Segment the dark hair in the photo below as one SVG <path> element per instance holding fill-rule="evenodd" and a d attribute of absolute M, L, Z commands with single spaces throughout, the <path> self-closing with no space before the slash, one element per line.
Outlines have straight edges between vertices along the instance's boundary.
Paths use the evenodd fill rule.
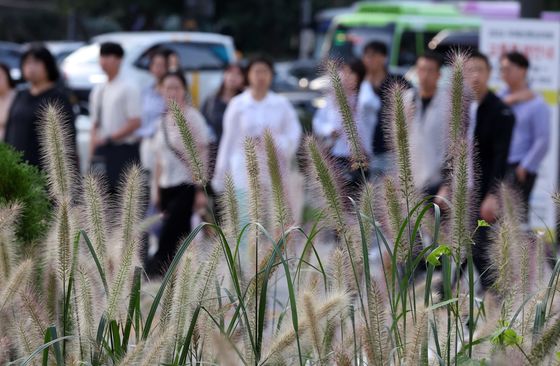
<path fill-rule="evenodd" d="M 100 55 L 103 56 L 115 56 L 118 58 L 123 58 L 124 54 L 124 51 L 121 45 L 117 43 L 111 42 L 105 42 L 100 45 Z"/>
<path fill-rule="evenodd" d="M 150 64 L 151 64 L 156 57 L 163 57 L 167 64 L 168 60 L 169 50 L 162 48 L 156 48 L 151 51 L 149 56 Z"/>
<path fill-rule="evenodd" d="M 6 75 L 9 87 L 13 89 L 16 85 L 15 82 L 10 73 L 10 69 L 9 68 L 6 64 L 2 63 L 0 63 L 0 70 L 2 70 Z"/>
<path fill-rule="evenodd" d="M 438 70 L 442 67 L 443 63 L 443 59 L 441 55 L 435 52 L 427 50 L 422 55 L 418 56 L 417 60 L 422 59 L 422 58 L 436 63 Z"/>
<path fill-rule="evenodd" d="M 342 65 L 346 65 L 350 68 L 351 72 L 357 75 L 358 77 L 358 81 L 357 86 L 358 88 L 365 78 L 366 72 L 365 66 L 361 60 L 355 58 L 351 58 L 350 60 L 344 61 Z"/>
<path fill-rule="evenodd" d="M 258 63 L 262 63 L 266 65 L 270 70 L 273 75 L 274 73 L 274 68 L 273 61 L 268 56 L 264 55 L 259 55 L 251 58 L 247 64 L 245 72 L 247 76 L 250 70 L 254 65 Z"/>
<path fill-rule="evenodd" d="M 521 53 L 517 51 L 512 51 L 502 55 L 501 59 L 506 59 L 510 62 L 524 69 L 528 69 L 530 65 L 530 63 L 528 59 Z"/>
<path fill-rule="evenodd" d="M 243 78 L 243 85 L 240 89 L 236 91 L 236 95 L 241 93 L 243 90 L 243 86 L 247 85 L 246 84 L 246 76 L 241 65 L 234 63 L 229 65 L 225 68 L 224 73 L 225 73 L 234 69 L 238 69 L 240 72 Z M 225 84 L 223 80 L 216 94 L 217 96 L 221 96 L 224 92 Z"/>
<path fill-rule="evenodd" d="M 46 70 L 49 81 L 53 82 L 59 80 L 60 74 L 55 59 L 48 49 L 44 45 L 40 43 L 32 43 L 25 49 L 21 57 L 20 61 L 20 66 L 23 76 L 23 64 L 30 56 L 42 62 Z"/>
<path fill-rule="evenodd" d="M 483 61 L 486 65 L 489 70 L 491 69 L 491 65 L 487 56 L 479 51 L 475 50 L 470 53 L 469 59 L 478 59 Z"/>
<path fill-rule="evenodd" d="M 386 44 L 380 41 L 376 40 L 367 43 L 364 47 L 363 54 L 370 52 L 381 54 L 381 55 L 386 56 L 388 55 L 388 48 Z"/>
<path fill-rule="evenodd" d="M 180 71 L 172 71 L 168 72 L 163 76 L 162 81 L 168 78 L 169 77 L 175 77 L 179 79 L 184 88 L 188 90 L 188 82 L 185 77 L 183 73 Z"/>

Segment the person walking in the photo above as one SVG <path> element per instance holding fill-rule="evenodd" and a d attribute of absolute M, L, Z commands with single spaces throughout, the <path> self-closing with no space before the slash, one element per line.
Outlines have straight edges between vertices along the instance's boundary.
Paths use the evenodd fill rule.
<path fill-rule="evenodd" d="M 201 112 L 207 121 L 211 134 L 210 155 L 209 159 L 210 165 L 210 176 L 212 176 L 217 155 L 217 151 L 223 134 L 223 121 L 226 108 L 230 101 L 236 96 L 242 92 L 245 86 L 245 79 L 242 68 L 236 64 L 232 64 L 226 68 L 224 72 L 223 81 L 217 92 L 209 96 L 202 105 Z"/>
<path fill-rule="evenodd" d="M 412 87 L 403 77 L 389 73 L 387 67 L 388 53 L 388 49 L 385 43 L 378 41 L 371 41 L 365 45 L 362 56 L 362 60 L 366 69 L 366 75 L 365 79 L 369 84 L 369 86 L 381 101 L 381 106 L 378 111 L 377 122 L 373 133 L 372 144 L 373 157 L 370 163 L 370 176 L 374 179 L 379 179 L 394 169 L 393 155 L 390 149 L 390 139 L 387 134 L 388 124 L 390 123 L 389 110 L 389 92 L 392 85 L 397 82 L 409 89 Z"/>
<path fill-rule="evenodd" d="M 10 108 L 6 126 L 5 142 L 11 145 L 17 150 L 22 152 L 24 161 L 41 169 L 46 169 L 40 150 L 40 131 L 42 124 L 42 109 L 49 103 L 56 105 L 64 117 L 62 122 L 67 133 L 71 144 L 70 149 L 74 154 L 73 160 L 78 168 L 78 159 L 76 153 L 76 138 L 75 117 L 72 106 L 66 94 L 56 84 L 60 76 L 55 59 L 45 46 L 41 44 L 31 44 L 23 53 L 21 57 L 21 68 L 23 77 L 30 85 L 17 93 Z"/>
<path fill-rule="evenodd" d="M 189 234 L 191 230 L 191 219 L 193 212 L 206 206 L 205 194 L 202 187 L 197 187 L 193 180 L 192 175 L 184 162 L 185 150 L 180 133 L 171 113 L 166 113 L 160 120 L 155 138 L 155 168 L 153 182 L 156 194 L 153 198 L 153 204 L 159 207 L 164 216 L 159 238 L 158 249 L 152 258 L 148 258 L 146 269 L 149 276 L 157 276 L 165 273 L 169 264 L 175 255 L 180 239 Z M 162 78 L 162 89 L 165 100 L 173 101 L 179 105 L 194 132 L 199 151 L 203 157 L 207 156 L 209 136 L 206 122 L 200 112 L 187 103 L 188 84 L 182 72 L 169 72 Z"/>
<path fill-rule="evenodd" d="M 129 83 L 125 78 L 120 75 L 120 68 L 124 52 L 123 48 L 117 43 L 107 42 L 100 45 L 100 64 L 107 77 L 107 82 L 96 86 L 90 96 L 90 109 L 92 124 L 90 148 L 92 159 L 91 163 L 92 169 L 106 174 L 111 195 L 116 193 L 121 173 L 129 163 L 140 163 L 139 152 L 139 138 L 136 134 L 137 129 L 141 126 L 140 110 L 141 112 L 140 94 L 137 87 Z"/>
<path fill-rule="evenodd" d="M 511 107 L 515 115 L 516 122 L 508 158 L 508 179 L 521 194 L 524 223 L 528 224 L 529 199 L 537 176 L 538 170 L 549 148 L 550 142 L 550 111 L 543 98 L 530 90 L 527 79 L 527 74 L 529 67 L 529 60 L 521 53 L 515 51 L 502 55 L 500 62 L 500 69 L 501 77 L 508 87 L 498 94 L 505 103 Z"/>
<path fill-rule="evenodd" d="M 446 92 L 438 84 L 441 75 L 442 59 L 437 53 L 427 52 L 417 58 L 416 67 L 418 78 L 418 87 L 410 93 L 414 110 L 409 128 L 410 153 L 412 161 L 411 165 L 414 183 L 419 192 L 423 192 L 427 195 L 436 195 L 443 181 L 443 174 L 446 156 L 446 141 L 448 121 L 445 120 L 446 112 L 449 102 L 446 98 Z"/>

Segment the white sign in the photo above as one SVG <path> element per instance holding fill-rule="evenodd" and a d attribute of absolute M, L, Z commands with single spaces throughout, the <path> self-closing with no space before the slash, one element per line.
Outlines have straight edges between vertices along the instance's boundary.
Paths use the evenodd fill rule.
<path fill-rule="evenodd" d="M 531 89 L 541 94 L 551 109 L 551 141 L 548 153 L 541 165 L 536 183 L 532 193 L 530 205 L 531 209 L 530 219 L 532 228 L 547 228 L 554 230 L 556 226 L 556 208 L 550 196 L 558 189 L 559 139 L 559 104 L 558 94 L 560 90 L 560 23 L 540 20 L 485 20 L 481 26 L 479 50 L 489 57 L 493 70 L 490 83 L 493 89 L 499 90 L 505 87 L 499 76 L 499 60 L 501 55 L 512 50 L 516 50 L 526 55 L 530 61 L 529 80 Z"/>

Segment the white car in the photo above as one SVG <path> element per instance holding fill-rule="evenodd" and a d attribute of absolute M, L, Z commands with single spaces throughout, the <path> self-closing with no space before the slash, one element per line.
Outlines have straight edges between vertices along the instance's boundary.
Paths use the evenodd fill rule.
<path fill-rule="evenodd" d="M 156 49 L 163 48 L 174 51 L 180 59 L 182 68 L 189 81 L 192 102 L 195 106 L 199 106 L 205 98 L 217 89 L 221 83 L 223 71 L 227 66 L 235 61 L 235 52 L 232 37 L 210 33 L 186 32 L 121 32 L 101 35 L 93 38 L 91 43 L 80 48 L 65 58 L 61 67 L 67 85 L 80 100 L 82 107 L 87 107 L 89 94 L 95 84 L 106 82 L 106 76 L 102 71 L 99 64 L 99 56 L 100 44 L 104 42 L 115 42 L 120 44 L 125 52 L 120 71 L 122 75 L 142 89 L 154 81 L 148 70 L 150 54 Z M 88 158 L 89 133 L 91 123 L 87 115 L 81 114 L 76 121 L 79 154 L 82 162 L 87 162 Z M 82 163 L 82 171 L 87 167 Z"/>

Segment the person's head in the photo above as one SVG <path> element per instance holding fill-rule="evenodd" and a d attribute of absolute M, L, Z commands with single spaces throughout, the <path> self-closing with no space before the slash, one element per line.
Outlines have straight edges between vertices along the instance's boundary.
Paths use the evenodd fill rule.
<path fill-rule="evenodd" d="M 171 72 L 167 72 L 163 77 L 162 82 L 162 90 L 164 98 L 168 101 L 171 100 L 177 103 L 181 104 L 185 103 L 188 91 L 188 83 L 185 77 L 182 72 L 178 71 Z"/>
<path fill-rule="evenodd" d="M 150 60 L 149 69 L 150 73 L 154 76 L 157 81 L 159 82 L 167 72 L 168 68 L 168 63 L 166 51 L 161 49 L 155 49 L 150 55 Z"/>
<path fill-rule="evenodd" d="M 245 85 L 245 76 L 241 67 L 236 64 L 232 64 L 227 67 L 224 72 L 223 81 L 222 85 L 218 94 L 222 94 L 226 90 L 227 90 L 236 94 L 242 91 Z"/>
<path fill-rule="evenodd" d="M 174 50 L 170 50 L 167 52 L 168 70 L 168 71 L 172 72 L 176 71 L 180 71 L 182 67 L 181 66 L 181 62 L 178 54 Z"/>
<path fill-rule="evenodd" d="M 45 46 L 41 44 L 31 44 L 23 53 L 21 57 L 21 71 L 24 79 L 32 84 L 35 84 L 49 82 L 54 82 L 58 80 L 60 75 L 55 59 Z"/>
<path fill-rule="evenodd" d="M 422 55 L 417 58 L 416 64 L 419 86 L 421 93 L 427 93 L 431 94 L 435 93 L 437 86 L 438 81 L 440 77 L 440 69 L 443 64 L 443 60 L 439 54 L 433 52 L 427 51 Z"/>
<path fill-rule="evenodd" d="M 388 49 L 386 44 L 380 41 L 371 41 L 365 45 L 362 55 L 362 61 L 366 69 L 367 73 L 374 73 L 384 69 L 387 61 L 388 53 Z"/>
<path fill-rule="evenodd" d="M 267 91 L 271 86 L 274 74 L 274 69 L 272 61 L 268 57 L 264 56 L 258 56 L 251 59 L 248 64 L 246 70 L 247 80 L 250 88 L 261 91 Z"/>
<path fill-rule="evenodd" d="M 110 42 L 105 42 L 100 45 L 100 65 L 102 69 L 109 77 L 113 77 L 117 75 L 119 71 L 121 62 L 124 55 L 124 51 L 122 47 L 118 43 Z"/>
<path fill-rule="evenodd" d="M 365 68 L 361 60 L 357 59 L 351 59 L 346 61 L 341 64 L 340 71 L 341 81 L 344 88 L 347 93 L 355 93 L 359 89 L 360 85 L 364 79 L 366 74 Z"/>
<path fill-rule="evenodd" d="M 0 94 L 7 92 L 12 89 L 15 88 L 15 82 L 11 77 L 9 68 L 6 64 L 0 63 Z"/>
<path fill-rule="evenodd" d="M 512 51 L 503 55 L 500 60 L 500 70 L 501 76 L 505 83 L 510 87 L 514 86 L 518 86 L 526 82 L 527 74 L 530 64 L 528 59 L 521 53 L 516 51 Z"/>
<path fill-rule="evenodd" d="M 488 83 L 490 76 L 491 66 L 487 56 L 477 51 L 473 51 L 466 63 L 466 78 L 467 82 L 478 98 L 484 97 L 488 89 Z"/>

